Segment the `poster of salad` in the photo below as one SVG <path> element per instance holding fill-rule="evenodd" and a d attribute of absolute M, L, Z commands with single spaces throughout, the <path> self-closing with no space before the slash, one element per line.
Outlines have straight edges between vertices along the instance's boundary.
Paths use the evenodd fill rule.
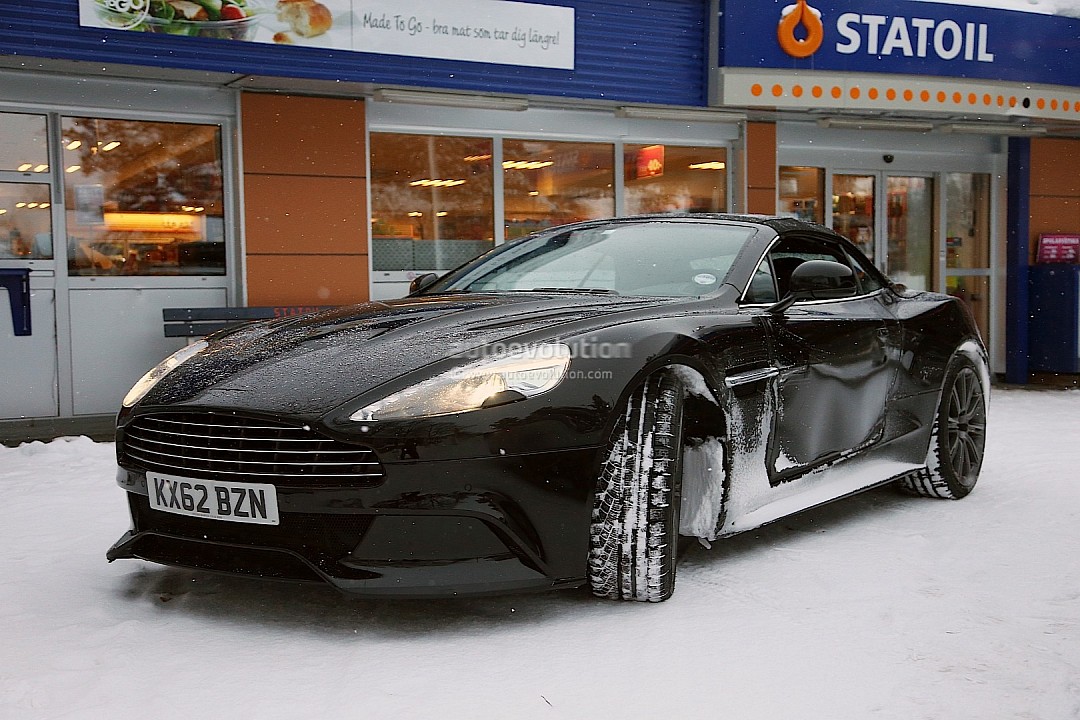
<path fill-rule="evenodd" d="M 127 31 L 399 55 L 566 69 L 574 68 L 574 8 L 503 0 L 386 0 L 79 0 L 81 25 Z"/>

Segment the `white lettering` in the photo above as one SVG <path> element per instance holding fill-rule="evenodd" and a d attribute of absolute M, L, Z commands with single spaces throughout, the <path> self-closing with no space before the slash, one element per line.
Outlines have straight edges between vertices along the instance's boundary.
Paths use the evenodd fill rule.
<path fill-rule="evenodd" d="M 899 49 L 906 57 L 911 57 L 913 53 L 907 26 L 903 18 L 899 17 L 894 17 L 890 26 L 885 40 L 881 50 L 881 54 L 886 55 L 891 55 L 894 49 Z"/>
<path fill-rule="evenodd" d="M 910 21 L 917 30 L 916 53 L 918 57 L 927 57 L 928 31 L 933 28 L 935 23 L 932 19 L 918 18 L 914 18 Z"/>
<path fill-rule="evenodd" d="M 866 54 L 879 56 L 898 55 L 923 58 L 934 56 L 947 61 L 957 59 L 963 54 L 963 59 L 968 61 L 993 62 L 996 55 L 988 51 L 989 37 L 989 25 L 968 22 L 963 24 L 953 20 L 937 22 L 933 19 L 850 13 L 842 13 L 836 20 L 837 34 L 842 38 L 835 46 L 836 52 L 843 54 L 854 54 L 865 48 Z"/>
<path fill-rule="evenodd" d="M 878 54 L 879 41 L 879 28 L 885 24 L 887 17 L 879 15 L 862 15 L 862 22 L 868 27 L 868 44 L 867 53 L 874 55 Z"/>
<path fill-rule="evenodd" d="M 994 53 L 988 53 L 986 48 L 988 35 L 988 26 L 985 24 L 979 24 L 979 30 L 978 53 L 978 60 L 981 62 L 994 62 Z"/>
<path fill-rule="evenodd" d="M 836 51 L 845 54 L 852 54 L 857 52 L 861 45 L 861 37 L 858 31 L 851 27 L 852 24 L 856 24 L 860 22 L 860 15 L 856 13 L 844 13 L 838 17 L 837 24 L 837 29 L 838 33 L 848 40 L 847 44 L 837 44 Z"/>
<path fill-rule="evenodd" d="M 960 54 L 963 44 L 963 33 L 958 23 L 951 20 L 946 20 L 938 24 L 934 32 L 934 48 L 937 55 L 944 60 L 950 60 L 955 58 Z M 949 32 L 952 36 L 951 44 L 946 48 L 944 35 Z"/>

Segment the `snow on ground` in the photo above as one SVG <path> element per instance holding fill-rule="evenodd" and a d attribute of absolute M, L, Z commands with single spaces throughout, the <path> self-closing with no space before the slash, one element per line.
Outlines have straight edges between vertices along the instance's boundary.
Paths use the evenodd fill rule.
<path fill-rule="evenodd" d="M 990 447 L 980 484 L 969 498 L 956 502 L 909 498 L 881 489 L 686 554 L 674 598 L 658 606 L 597 601 L 583 591 L 444 601 L 357 600 L 324 588 L 212 576 L 133 561 L 104 562 L 104 550 L 129 526 L 122 491 L 114 485 L 113 445 L 76 437 L 0 449 L 0 719 L 107 718 L 111 720 L 190 718 L 659 718 L 977 720 L 1014 718 L 1055 720 L 1080 717 L 1080 391 L 996 390 L 991 405 Z"/>

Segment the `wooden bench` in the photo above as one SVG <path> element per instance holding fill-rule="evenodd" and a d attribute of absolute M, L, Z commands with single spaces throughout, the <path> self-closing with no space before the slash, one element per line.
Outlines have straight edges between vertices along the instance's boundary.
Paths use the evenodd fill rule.
<path fill-rule="evenodd" d="M 210 307 L 188 308 L 163 308 L 164 337 L 202 337 L 214 332 L 241 324 L 258 320 L 290 317 L 332 308 L 337 306 L 261 306 L 257 307 Z"/>

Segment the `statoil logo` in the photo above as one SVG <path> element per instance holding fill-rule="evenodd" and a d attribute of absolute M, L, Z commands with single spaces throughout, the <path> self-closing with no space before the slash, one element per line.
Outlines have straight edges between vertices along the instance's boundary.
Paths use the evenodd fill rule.
<path fill-rule="evenodd" d="M 933 59 L 944 61 L 958 60 L 991 63 L 996 59 L 991 49 L 989 24 L 956 20 L 851 12 L 835 14 L 835 20 L 828 30 L 828 35 L 836 40 L 833 50 L 842 55 L 864 54 L 881 58 L 891 56 Z M 800 59 L 810 57 L 822 47 L 827 33 L 821 12 L 810 6 L 806 0 L 799 0 L 783 8 L 777 31 L 778 44 L 787 55 Z"/>
<path fill-rule="evenodd" d="M 148 17 L 150 8 L 150 0 L 98 0 L 99 7 L 105 10 L 102 14 L 110 26 L 120 29 L 130 29 L 139 25 Z"/>
<path fill-rule="evenodd" d="M 799 0 L 794 4 L 783 7 L 777 33 L 779 46 L 790 56 L 802 59 L 814 54 L 820 47 L 824 39 L 824 27 L 821 12 L 811 6 L 804 0 Z"/>

